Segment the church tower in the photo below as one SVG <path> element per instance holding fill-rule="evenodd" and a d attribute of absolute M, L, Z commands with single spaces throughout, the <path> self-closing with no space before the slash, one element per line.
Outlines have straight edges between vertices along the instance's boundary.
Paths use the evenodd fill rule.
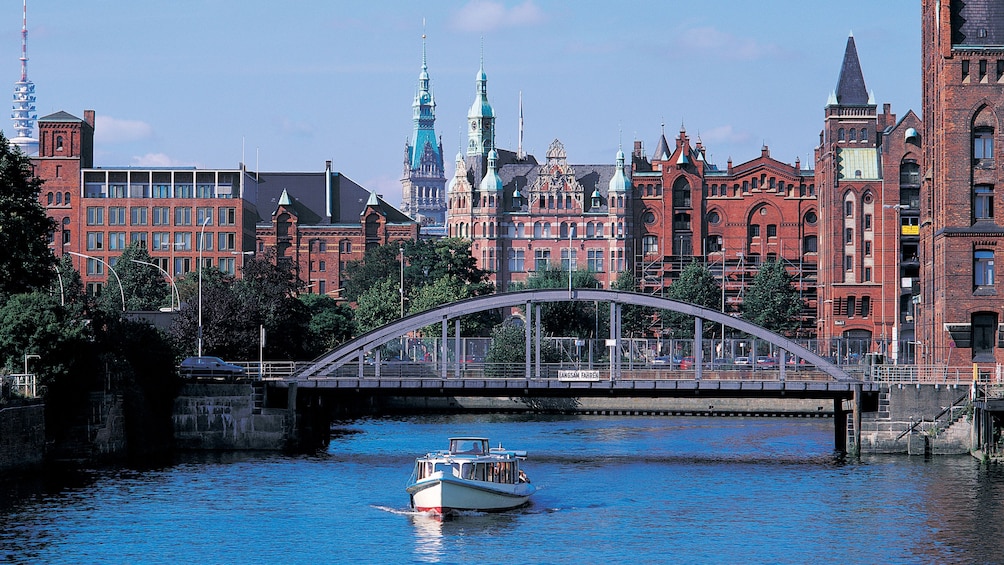
<path fill-rule="evenodd" d="M 430 86 L 426 54 L 425 38 L 423 34 L 422 68 L 419 77 L 418 90 L 413 101 L 413 117 L 414 127 L 411 139 L 406 143 L 402 187 L 403 193 L 402 210 L 424 226 L 444 226 L 446 221 L 446 184 L 441 140 L 437 140 L 434 128 L 435 120 L 435 102 Z"/>

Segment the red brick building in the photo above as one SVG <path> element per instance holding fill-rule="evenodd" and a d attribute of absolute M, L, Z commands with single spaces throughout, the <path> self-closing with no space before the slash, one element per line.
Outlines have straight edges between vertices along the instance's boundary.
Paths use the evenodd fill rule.
<path fill-rule="evenodd" d="M 913 341 L 910 298 L 918 273 L 916 246 L 920 165 L 922 161 L 919 118 L 911 111 L 899 123 L 886 104 L 881 113 L 867 92 L 853 37 L 849 37 L 836 89 L 825 108 L 825 122 L 815 154 L 820 213 L 819 242 L 819 314 L 817 325 L 824 352 L 834 355 L 874 352 L 883 352 L 899 360 L 901 348 L 908 358 L 913 354 L 906 345 Z"/>
<path fill-rule="evenodd" d="M 188 168 L 93 168 L 94 111 L 86 111 L 84 121 L 62 111 L 39 119 L 39 154 L 32 159 L 36 175 L 45 181 L 40 194 L 41 202 L 58 225 L 51 242 L 56 257 L 71 254 L 88 291 L 97 294 L 110 279 L 120 254 L 133 241 L 147 248 L 155 264 L 174 279 L 196 271 L 200 255 L 204 265 L 239 276 L 245 256 L 273 248 L 279 261 L 289 261 L 303 280 L 309 283 L 308 292 L 337 295 L 345 262 L 361 258 L 368 246 L 404 239 L 417 239 L 418 225 L 373 194 L 326 166 L 324 173 L 251 173 L 242 168 L 217 170 Z"/>
<path fill-rule="evenodd" d="M 924 135 L 924 163 L 920 200 L 920 237 L 921 279 L 916 331 L 922 360 L 932 363 L 976 363 L 990 370 L 1004 360 L 1003 292 L 997 290 L 994 266 L 997 253 L 1004 248 L 1004 225 L 994 209 L 996 194 L 1004 184 L 1004 174 L 996 156 L 996 147 L 1000 147 L 1002 116 L 1004 112 L 1004 4 L 990 0 L 972 0 L 965 3 L 922 0 L 922 39 Z"/>

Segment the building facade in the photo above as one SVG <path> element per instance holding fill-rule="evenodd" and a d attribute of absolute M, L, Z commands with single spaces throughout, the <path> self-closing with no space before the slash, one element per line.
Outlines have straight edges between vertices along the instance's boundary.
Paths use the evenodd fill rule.
<path fill-rule="evenodd" d="M 899 122 L 887 103 L 881 112 L 867 91 L 853 35 L 847 43 L 836 88 L 825 107 L 823 129 L 815 152 L 819 207 L 819 279 L 818 333 L 829 356 L 880 351 L 898 361 L 913 358 L 912 292 L 920 270 L 917 262 L 919 175 L 922 161 L 919 117 L 911 111 Z"/>
<path fill-rule="evenodd" d="M 337 295 L 346 262 L 362 258 L 368 246 L 418 238 L 418 224 L 367 190 L 333 170 L 329 160 L 323 173 L 251 173 L 242 167 L 234 169 L 162 168 L 119 167 L 95 168 L 93 164 L 94 111 L 87 110 L 82 120 L 62 111 L 39 119 L 39 152 L 32 160 L 36 175 L 44 181 L 39 198 L 57 226 L 50 241 L 55 256 L 71 255 L 88 292 L 98 294 L 114 276 L 113 270 L 125 246 L 135 242 L 147 249 L 154 263 L 173 281 L 197 270 L 200 258 L 203 265 L 240 277 L 245 258 L 256 253 L 274 253 L 278 262 L 287 262 L 308 286 L 307 292 Z"/>
<path fill-rule="evenodd" d="M 996 147 L 1000 147 L 1004 98 L 1004 4 L 990 0 L 973 0 L 962 3 L 922 0 L 923 113 L 925 118 L 923 132 L 924 162 L 920 196 L 920 237 L 921 281 L 916 307 L 916 330 L 920 359 L 930 363 L 974 363 L 990 371 L 1004 361 L 1004 319 L 1004 292 L 997 289 L 994 267 L 997 252 L 1004 250 L 1004 223 L 994 209 L 996 194 L 1004 184 L 1004 170 L 996 164 Z"/>

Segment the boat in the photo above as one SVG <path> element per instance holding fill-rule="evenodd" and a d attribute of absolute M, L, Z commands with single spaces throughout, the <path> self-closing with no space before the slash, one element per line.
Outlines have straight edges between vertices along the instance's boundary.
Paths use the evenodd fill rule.
<path fill-rule="evenodd" d="M 477 437 L 455 437 L 449 439 L 449 449 L 431 452 L 416 459 L 415 467 L 406 489 L 409 494 L 412 508 L 420 512 L 428 512 L 443 515 L 464 511 L 500 511 L 516 508 L 527 503 L 536 489 L 519 465 L 527 457 L 526 451 L 508 450 L 502 447 L 490 448 L 489 438 Z"/>

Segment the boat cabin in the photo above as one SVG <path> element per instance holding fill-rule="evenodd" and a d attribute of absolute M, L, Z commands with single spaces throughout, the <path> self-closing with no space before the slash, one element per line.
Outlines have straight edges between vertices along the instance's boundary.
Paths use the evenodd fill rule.
<path fill-rule="evenodd" d="M 450 438 L 449 453 L 452 455 L 464 454 L 473 455 L 480 455 L 489 453 L 489 440 L 486 438 Z"/>

